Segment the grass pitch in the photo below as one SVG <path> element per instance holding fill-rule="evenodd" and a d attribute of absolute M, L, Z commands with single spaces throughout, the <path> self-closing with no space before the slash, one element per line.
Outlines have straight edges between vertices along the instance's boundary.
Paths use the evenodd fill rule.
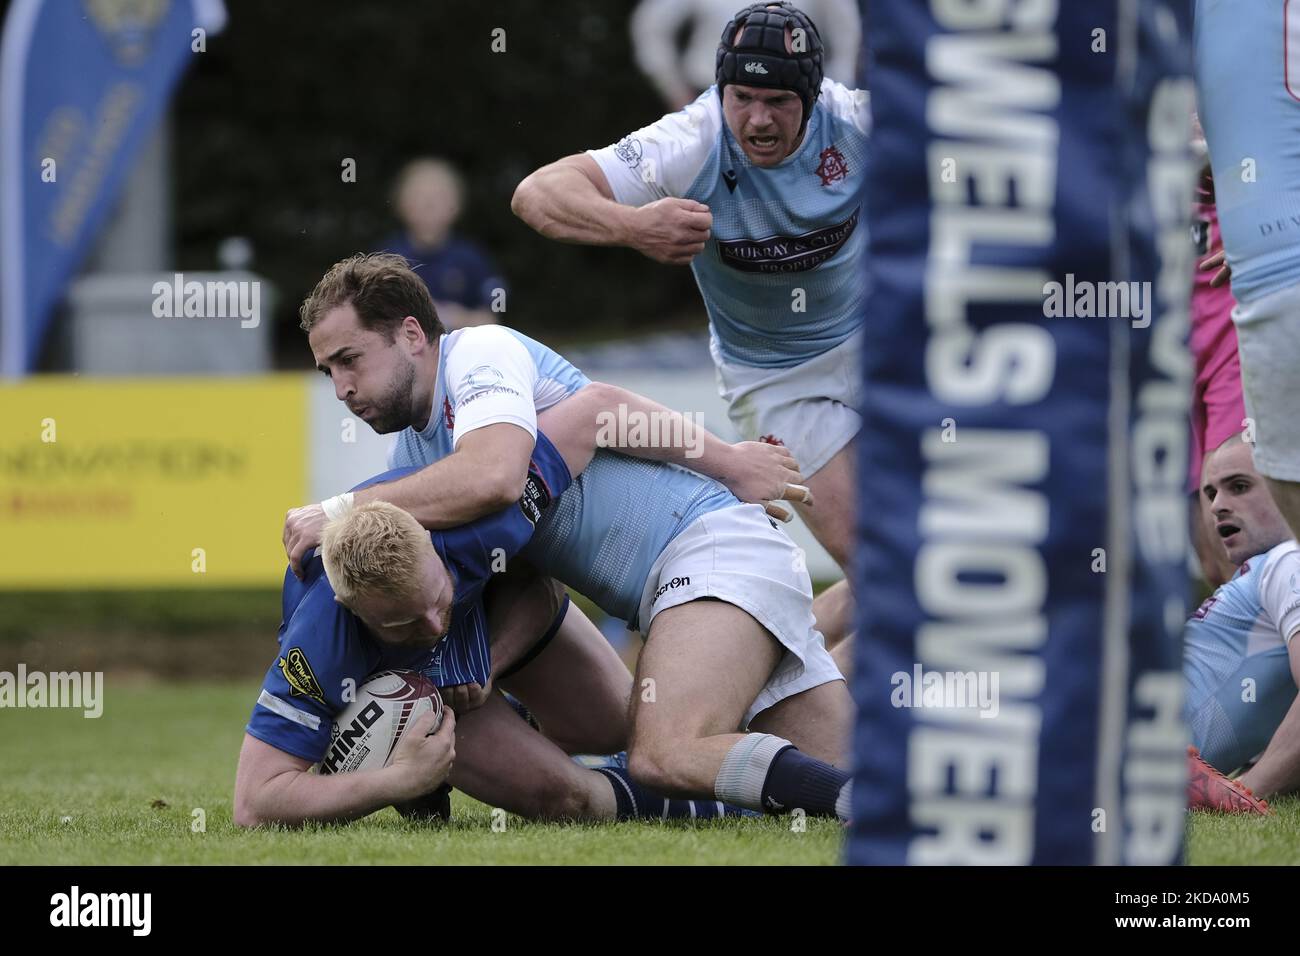
<path fill-rule="evenodd" d="M 1195 865 L 1300 865 L 1300 797 L 1288 796 L 1268 800 L 1274 812 L 1270 817 L 1227 815 L 1198 812 L 1191 814 L 1188 830 L 1186 850 L 1188 861 Z"/>
<path fill-rule="evenodd" d="M 231 823 L 231 799 L 237 755 L 259 682 L 148 683 L 115 681 L 111 673 L 106 677 L 103 716 L 91 720 L 71 710 L 0 709 L 0 865 L 31 864 L 97 865 L 108 864 L 744 864 L 826 865 L 839 862 L 843 829 L 833 821 L 807 820 L 806 832 L 791 832 L 788 818 L 686 822 L 643 822 L 596 825 L 535 824 L 509 815 L 504 832 L 493 831 L 490 807 L 454 793 L 451 826 L 409 824 L 389 808 L 353 824 L 289 830 L 243 831 Z"/>
<path fill-rule="evenodd" d="M 407 823 L 390 809 L 349 825 L 245 833 L 231 824 L 231 800 L 237 755 L 262 672 L 275 650 L 273 638 L 280 614 L 278 590 L 7 594 L 0 622 L 0 671 L 24 660 L 30 669 L 107 670 L 103 717 L 86 720 L 79 711 L 0 709 L 0 865 L 25 864 L 619 864 L 833 864 L 839 862 L 843 832 L 835 822 L 808 819 L 806 832 L 793 833 L 784 818 L 569 826 L 534 824 L 511 816 L 503 833 L 491 830 L 491 809 L 458 793 L 453 796 L 453 822 L 448 828 Z M 1266 819 L 1193 814 L 1188 822 L 1187 861 L 1208 865 L 1300 864 L 1300 797 L 1271 800 L 1276 814 Z"/>

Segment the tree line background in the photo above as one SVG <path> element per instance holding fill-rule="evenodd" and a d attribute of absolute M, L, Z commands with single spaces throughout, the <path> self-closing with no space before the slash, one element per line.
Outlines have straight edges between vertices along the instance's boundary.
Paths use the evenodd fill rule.
<path fill-rule="evenodd" d="M 314 0 L 271 3 L 227 0 L 229 21 L 185 76 L 172 107 L 176 265 L 185 271 L 213 268 L 221 240 L 236 235 L 251 239 L 255 251 L 252 268 L 275 284 L 277 363 L 287 368 L 311 365 L 297 325 L 296 307 L 330 263 L 355 252 L 373 249 L 397 228 L 390 195 L 395 174 L 410 158 L 433 154 L 453 161 L 465 176 L 467 196 L 458 232 L 486 246 L 511 285 L 503 322 L 557 344 L 677 327 L 703 329 L 703 310 L 689 269 L 664 267 L 629 250 L 564 245 L 541 238 L 512 215 L 508 204 L 517 182 L 538 166 L 572 152 L 607 144 L 662 115 L 666 108 L 635 65 L 627 26 L 633 3 L 592 0 L 364 3 Z M 356 162 L 356 182 L 342 181 L 343 159 Z M 492 52 L 493 30 L 504 29 L 505 52 Z"/>

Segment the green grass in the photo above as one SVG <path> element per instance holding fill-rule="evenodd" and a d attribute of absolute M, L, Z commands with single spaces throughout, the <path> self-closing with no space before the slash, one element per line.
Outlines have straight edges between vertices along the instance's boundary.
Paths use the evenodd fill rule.
<path fill-rule="evenodd" d="M 351 825 L 248 832 L 232 826 L 230 805 L 236 758 L 258 682 L 128 683 L 108 675 L 103 716 L 92 720 L 70 710 L 0 710 L 0 864 L 327 864 L 382 863 L 419 864 L 831 864 L 838 861 L 843 830 L 833 822 L 809 820 L 806 833 L 792 833 L 784 818 L 730 820 L 713 823 L 629 823 L 602 825 L 533 824 L 511 815 L 504 833 L 491 830 L 491 809 L 458 793 L 453 798 L 453 823 L 446 827 L 410 824 L 388 809 Z M 1188 819 L 1188 862 L 1205 865 L 1300 865 L 1300 797 L 1271 800 L 1276 814 L 1268 818 L 1192 814 Z M 206 812 L 206 832 L 191 831 L 196 807 Z"/>
<path fill-rule="evenodd" d="M 831 864 L 838 861 L 843 830 L 834 822 L 809 820 L 806 832 L 792 833 L 788 819 L 744 819 L 694 824 L 647 822 L 594 825 L 534 824 L 510 815 L 504 833 L 491 830 L 491 809 L 458 793 L 453 796 L 453 823 L 445 827 L 407 823 L 390 808 L 351 825 L 310 827 L 302 830 L 243 831 L 232 824 L 230 808 L 236 758 L 258 683 L 123 684 L 108 675 L 103 716 L 92 720 L 70 710 L 0 710 L 0 864 L 503 864 Z M 191 832 L 196 807 L 206 814 L 206 832 Z"/>
<path fill-rule="evenodd" d="M 1274 813 L 1268 817 L 1216 814 L 1197 812 L 1190 815 L 1187 842 L 1187 860 L 1194 865 L 1300 865 L 1300 796 L 1286 796 L 1268 800 Z"/>

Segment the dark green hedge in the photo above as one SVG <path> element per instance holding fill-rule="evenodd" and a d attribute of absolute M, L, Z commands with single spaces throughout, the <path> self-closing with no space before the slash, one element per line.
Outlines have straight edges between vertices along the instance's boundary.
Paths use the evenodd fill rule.
<path fill-rule="evenodd" d="M 245 234 L 256 244 L 255 268 L 274 281 L 281 295 L 276 314 L 280 364 L 307 366 L 308 356 L 296 327 L 296 305 L 330 262 L 371 246 L 395 228 L 389 197 L 392 175 L 413 155 L 440 154 L 459 164 L 468 178 L 468 208 L 460 230 L 489 247 L 513 285 L 506 321 L 530 333 L 560 342 L 650 329 L 666 323 L 699 327 L 703 314 L 689 270 L 662 267 L 630 251 L 566 246 L 541 239 L 511 215 L 508 201 L 516 183 L 533 168 L 569 152 L 604 144 L 663 114 L 662 105 L 634 65 L 627 28 L 630 4 L 584 0 L 446 2 L 264 2 L 228 0 L 229 24 L 187 76 L 176 100 L 174 132 L 176 230 L 180 268 L 211 268 L 221 238 Z M 357 160 L 357 183 L 340 181 L 344 156 Z M 506 53 L 491 52 L 492 30 L 506 30 Z"/>

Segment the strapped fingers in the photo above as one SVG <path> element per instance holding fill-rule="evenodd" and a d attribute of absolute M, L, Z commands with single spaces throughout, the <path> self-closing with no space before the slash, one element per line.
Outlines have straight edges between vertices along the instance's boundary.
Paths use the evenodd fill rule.
<path fill-rule="evenodd" d="M 784 490 L 781 496 L 782 500 L 798 501 L 809 506 L 813 504 L 813 496 L 811 491 L 808 486 L 800 483 L 787 482 Z"/>
<path fill-rule="evenodd" d="M 793 518 L 793 512 L 782 505 L 775 501 L 764 502 L 764 507 L 766 512 L 769 516 L 788 524 Z"/>

